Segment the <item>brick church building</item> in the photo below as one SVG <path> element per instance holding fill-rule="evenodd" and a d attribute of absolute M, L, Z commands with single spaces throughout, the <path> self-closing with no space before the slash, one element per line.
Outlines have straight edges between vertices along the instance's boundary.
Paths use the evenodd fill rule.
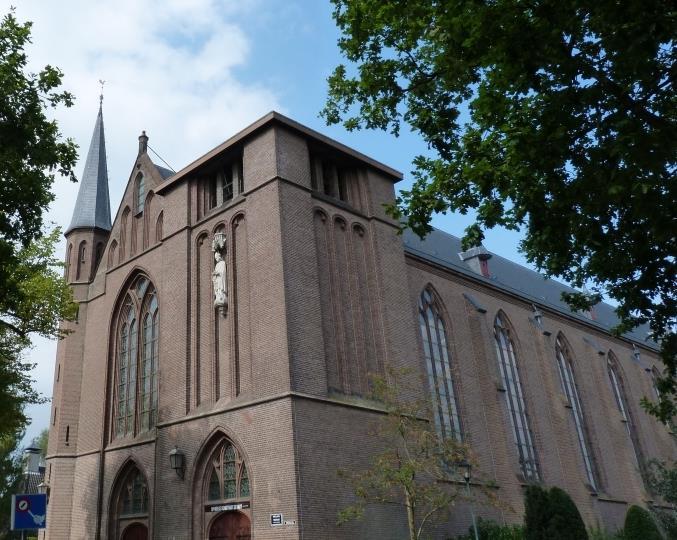
<path fill-rule="evenodd" d="M 369 373 L 384 373 L 386 366 L 408 366 L 420 372 L 420 395 L 431 397 L 437 430 L 470 444 L 478 459 L 476 476 L 491 484 L 503 506 L 474 509 L 479 515 L 506 523 L 522 521 L 524 486 L 533 482 L 561 486 L 573 497 L 586 523 L 614 529 L 622 523 L 628 505 L 652 503 L 640 471 L 647 459 L 675 457 L 675 445 L 667 429 L 641 410 L 640 398 L 656 399 L 654 377 L 661 368 L 654 348 L 640 331 L 619 338 L 609 334 L 615 320 L 612 308 L 601 303 L 585 314 L 571 312 L 559 297 L 566 287 L 480 248 L 462 253 L 459 239 L 437 229 L 423 241 L 410 234 L 399 235 L 383 204 L 393 200 L 400 173 L 279 114 L 270 113 L 176 173 L 154 164 L 148 154 L 148 137 L 143 133 L 125 192 L 114 216 L 110 209 L 102 111 L 98 115 L 67 239 L 66 275 L 79 305 L 77 320 L 63 324 L 71 333 L 58 344 L 46 476 L 50 488 L 47 539 L 405 539 L 407 518 L 401 508 L 371 507 L 365 519 L 337 527 L 337 512 L 353 501 L 351 491 L 336 471 L 364 469 L 380 443 L 373 437 L 373 427 L 383 411 L 367 398 Z M 460 503 L 436 533 L 438 539 L 468 530 L 469 508 Z"/>

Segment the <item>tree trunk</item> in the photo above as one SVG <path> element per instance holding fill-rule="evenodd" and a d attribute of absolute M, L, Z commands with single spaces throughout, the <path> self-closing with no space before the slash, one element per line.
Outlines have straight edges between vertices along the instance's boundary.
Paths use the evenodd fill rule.
<path fill-rule="evenodd" d="M 409 533 L 409 540 L 417 540 L 417 537 L 415 525 L 415 513 L 414 504 L 411 499 L 409 492 L 405 488 L 405 497 L 407 512 L 407 517 Z"/>

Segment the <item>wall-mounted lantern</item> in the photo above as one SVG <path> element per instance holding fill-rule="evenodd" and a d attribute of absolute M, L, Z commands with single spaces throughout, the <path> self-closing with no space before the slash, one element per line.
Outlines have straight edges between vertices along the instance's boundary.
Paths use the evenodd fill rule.
<path fill-rule="evenodd" d="M 185 455 L 175 446 L 169 453 L 170 465 L 172 469 L 176 472 L 179 477 L 183 479 L 184 475 L 185 463 Z"/>

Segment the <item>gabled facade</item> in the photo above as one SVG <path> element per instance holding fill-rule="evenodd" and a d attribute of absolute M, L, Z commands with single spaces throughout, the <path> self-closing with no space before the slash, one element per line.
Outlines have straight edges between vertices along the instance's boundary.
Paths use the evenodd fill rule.
<path fill-rule="evenodd" d="M 122 202 L 109 228 L 91 222 L 68 230 L 69 245 L 83 241 L 104 247 L 74 275 L 72 258 L 67 272 L 80 306 L 77 322 L 65 324 L 72 332 L 58 346 L 47 471 L 50 494 L 47 538 L 167 539 L 244 538 L 267 539 L 404 538 L 406 525 L 403 513 L 388 507 L 372 507 L 363 521 L 336 527 L 336 513 L 353 499 L 337 470 L 364 468 L 380 444 L 371 434 L 382 412 L 367 398 L 370 373 L 385 373 L 386 366 L 415 368 L 421 375 L 421 394 L 431 396 L 439 429 L 470 444 L 478 456 L 483 478 L 491 480 L 511 510 L 480 509 L 478 513 L 500 521 L 521 520 L 523 487 L 530 481 L 562 486 L 571 493 L 588 523 L 615 528 L 629 504 L 649 501 L 640 473 L 643 459 L 674 456 L 674 444 L 666 430 L 638 408 L 639 397 L 652 395 L 650 370 L 659 364 L 654 350 L 642 343 L 610 336 L 606 315 L 593 320 L 573 314 L 557 302 L 559 287 L 484 251 L 459 255 L 458 239 L 437 231 L 424 242 L 407 235 L 401 237 L 383 205 L 393 200 L 400 173 L 273 112 L 177 173 L 156 166 L 147 155 L 148 138 L 143 133 Z M 438 531 L 439 538 L 467 530 L 470 516 L 462 504 Z M 92 198 L 77 198 L 76 215 L 88 215 Z M 442 385 L 445 393 L 429 393 Z"/>

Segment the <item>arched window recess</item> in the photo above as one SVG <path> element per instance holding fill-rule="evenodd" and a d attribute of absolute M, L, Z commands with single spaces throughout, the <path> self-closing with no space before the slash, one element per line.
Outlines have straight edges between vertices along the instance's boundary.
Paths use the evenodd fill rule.
<path fill-rule="evenodd" d="M 148 484 L 144 475 L 134 463 L 127 465 L 126 469 L 120 476 L 113 489 L 111 500 L 110 525 L 112 538 L 134 539 L 139 538 L 148 538 L 149 522 L 149 501 Z"/>
<path fill-rule="evenodd" d="M 591 445 L 588 427 L 575 376 L 571 353 L 568 344 L 561 333 L 556 337 L 556 358 L 562 387 L 571 410 L 577 437 L 587 479 L 589 486 L 596 492 L 599 488 L 599 476 Z"/>
<path fill-rule="evenodd" d="M 143 173 L 139 172 L 136 177 L 134 187 L 134 194 L 135 214 L 143 212 L 145 203 L 146 195 L 146 189 L 145 178 Z"/>
<path fill-rule="evenodd" d="M 499 312 L 494 321 L 494 333 L 496 350 L 503 387 L 505 391 L 505 399 L 519 460 L 520 468 L 525 480 L 536 482 L 540 481 L 540 475 L 538 462 L 521 381 L 520 371 L 516 354 L 510 326 L 504 314 Z"/>
<path fill-rule="evenodd" d="M 607 358 L 607 370 L 610 384 L 615 401 L 631 443 L 637 467 L 644 480 L 645 464 L 635 421 L 631 410 L 628 405 L 628 400 L 624 382 L 618 361 L 613 352 L 609 351 Z"/>
<path fill-rule="evenodd" d="M 440 436 L 462 440 L 462 429 L 452 366 L 452 361 L 449 347 L 441 302 L 432 287 L 428 286 L 423 291 L 419 299 L 418 313 L 428 383 L 431 394 L 432 413 L 436 429 Z"/>
<path fill-rule="evenodd" d="M 126 288 L 116 315 L 115 337 L 113 354 L 115 361 L 115 379 L 113 413 L 113 437 L 131 436 L 153 429 L 157 422 L 158 396 L 159 332 L 159 313 L 156 289 L 147 277 L 139 274 Z"/>
<path fill-rule="evenodd" d="M 208 463 L 206 478 L 206 500 L 210 502 L 222 502 L 242 500 L 248 500 L 250 496 L 250 484 L 249 475 L 244 458 L 231 441 L 225 439 L 217 446 Z"/>

